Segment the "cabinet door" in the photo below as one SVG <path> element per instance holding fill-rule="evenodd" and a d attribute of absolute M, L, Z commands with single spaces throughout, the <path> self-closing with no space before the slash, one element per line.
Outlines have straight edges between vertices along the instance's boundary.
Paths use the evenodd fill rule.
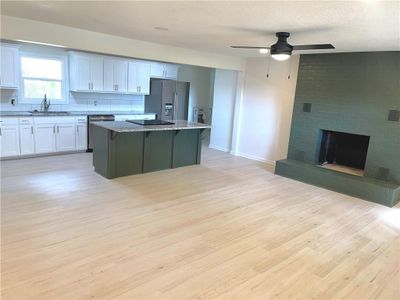
<path fill-rule="evenodd" d="M 135 62 L 129 62 L 128 67 L 128 92 L 131 93 L 139 93 L 138 78 L 139 74 L 138 73 L 138 64 Z"/>
<path fill-rule="evenodd" d="M 33 125 L 20 125 L 19 129 L 20 133 L 20 145 L 21 153 L 22 155 L 33 154 L 34 152 L 34 129 Z"/>
<path fill-rule="evenodd" d="M 19 131 L 19 127 L 18 125 L 14 125 L 12 126 L 4 126 L 0 127 L 1 133 L 1 157 L 11 156 L 15 156 L 20 155 Z"/>
<path fill-rule="evenodd" d="M 113 60 L 108 59 L 104 59 L 104 84 L 103 88 L 105 92 L 106 91 L 113 92 L 115 88 L 114 77 L 114 65 Z"/>
<path fill-rule="evenodd" d="M 144 150 L 143 165 L 143 172 L 150 172 L 160 170 L 168 169 L 172 167 L 172 157 L 173 135 L 173 130 L 167 130 L 165 131 L 151 131 L 145 132 Z"/>
<path fill-rule="evenodd" d="M 11 87 L 15 88 L 17 87 L 16 76 L 17 49 L 6 47 L 1 47 L 1 59 L 0 66 L 1 64 L 0 82 L 0 86 L 5 87 Z"/>
<path fill-rule="evenodd" d="M 71 74 L 76 78 L 71 78 L 71 82 L 75 82 L 75 85 L 74 90 L 78 90 L 87 91 L 91 89 L 91 60 L 89 56 L 76 56 L 73 63 L 76 65 L 72 67 L 77 71 Z"/>
<path fill-rule="evenodd" d="M 165 65 L 165 78 L 173 79 L 177 79 L 178 75 L 178 67 L 173 65 Z"/>
<path fill-rule="evenodd" d="M 163 78 L 165 75 L 165 65 L 160 63 L 152 63 L 150 69 L 150 76 L 152 77 L 159 78 Z"/>
<path fill-rule="evenodd" d="M 116 92 L 122 93 L 126 93 L 127 91 L 127 75 L 128 65 L 126 61 L 120 61 L 116 60 L 114 63 L 114 80 L 115 88 Z"/>
<path fill-rule="evenodd" d="M 34 143 L 35 153 L 44 153 L 55 152 L 55 124 L 36 124 L 34 130 L 35 134 Z"/>
<path fill-rule="evenodd" d="M 92 90 L 95 91 L 103 91 L 103 76 L 104 72 L 103 67 L 103 58 L 101 57 L 94 56 L 92 57 L 91 58 L 91 76 Z"/>
<path fill-rule="evenodd" d="M 138 67 L 138 71 L 137 84 L 139 87 L 139 93 L 147 95 L 150 94 L 150 64 L 139 63 L 137 67 Z"/>
<path fill-rule="evenodd" d="M 77 123 L 76 126 L 76 149 L 79 150 L 83 150 L 87 149 L 87 125 L 84 123 Z"/>
<path fill-rule="evenodd" d="M 67 123 L 63 124 L 57 124 L 56 127 L 56 151 L 71 151 L 75 149 L 75 124 L 73 123 Z"/>

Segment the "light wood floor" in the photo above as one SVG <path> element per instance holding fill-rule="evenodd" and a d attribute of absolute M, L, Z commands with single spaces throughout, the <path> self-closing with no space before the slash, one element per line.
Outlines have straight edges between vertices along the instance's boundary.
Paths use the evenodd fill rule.
<path fill-rule="evenodd" d="M 2 299 L 182 299 L 186 298 L 205 299 L 215 298 L 224 299 L 329 299 L 336 298 L 359 299 L 400 299 L 400 205 L 392 209 L 274 175 L 266 165 L 205 148 L 202 165 L 109 180 L 96 175 L 91 168 L 91 154 L 78 154 L 2 162 L 2 221 Z"/>

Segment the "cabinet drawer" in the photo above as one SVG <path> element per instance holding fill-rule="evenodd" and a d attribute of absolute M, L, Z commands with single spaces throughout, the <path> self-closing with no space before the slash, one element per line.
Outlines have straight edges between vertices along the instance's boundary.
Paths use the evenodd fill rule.
<path fill-rule="evenodd" d="M 3 117 L 1 118 L 0 119 L 0 125 L 4 126 L 5 125 L 17 125 L 19 124 L 19 120 L 18 117 Z"/>
<path fill-rule="evenodd" d="M 19 124 L 22 125 L 29 125 L 33 124 L 33 117 L 19 117 Z"/>
<path fill-rule="evenodd" d="M 76 124 L 77 123 L 87 123 L 87 117 L 85 116 L 78 116 L 80 117 L 75 117 Z"/>
<path fill-rule="evenodd" d="M 73 116 L 54 117 L 53 116 L 49 117 L 48 116 L 44 116 L 42 117 L 34 117 L 34 123 L 36 124 L 40 124 L 57 123 L 57 124 L 64 123 L 75 123 L 75 117 Z"/>

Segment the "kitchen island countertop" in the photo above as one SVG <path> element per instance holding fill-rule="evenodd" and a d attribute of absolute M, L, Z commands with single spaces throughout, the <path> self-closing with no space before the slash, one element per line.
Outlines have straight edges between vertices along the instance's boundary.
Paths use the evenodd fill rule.
<path fill-rule="evenodd" d="M 112 131 L 120 133 L 125 132 L 133 132 L 156 131 L 178 130 L 195 129 L 204 129 L 211 128 L 211 126 L 207 124 L 197 123 L 181 120 L 172 120 L 174 124 L 166 125 L 140 125 L 124 121 L 119 121 L 97 122 L 93 122 L 92 124 Z"/>

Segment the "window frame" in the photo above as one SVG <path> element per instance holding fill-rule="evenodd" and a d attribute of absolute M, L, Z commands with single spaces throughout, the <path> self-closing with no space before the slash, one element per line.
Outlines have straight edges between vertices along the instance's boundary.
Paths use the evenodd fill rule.
<path fill-rule="evenodd" d="M 24 79 L 38 80 L 45 81 L 60 81 L 55 79 L 42 78 L 30 77 L 24 77 L 22 71 L 22 58 L 26 58 L 56 60 L 61 62 L 62 73 L 60 83 L 61 81 L 61 98 L 60 100 L 49 98 L 51 104 L 69 104 L 68 89 L 69 85 L 68 70 L 68 58 L 67 54 L 63 55 L 47 54 L 31 52 L 20 52 L 19 58 L 20 74 L 20 87 L 19 91 L 20 99 L 19 103 L 30 104 L 41 104 L 44 98 L 29 98 L 25 97 L 25 92 Z"/>

